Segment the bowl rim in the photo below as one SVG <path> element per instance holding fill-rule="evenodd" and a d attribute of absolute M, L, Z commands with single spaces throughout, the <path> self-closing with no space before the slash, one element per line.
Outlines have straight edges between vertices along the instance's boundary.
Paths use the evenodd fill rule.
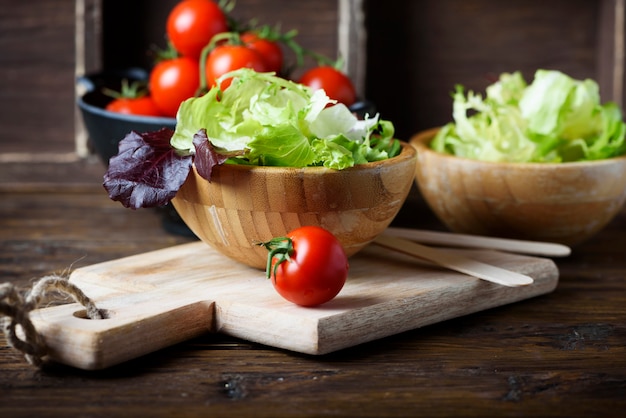
<path fill-rule="evenodd" d="M 428 145 L 435 135 L 443 126 L 438 126 L 419 131 L 410 138 L 409 143 L 417 149 L 418 153 L 428 153 L 447 160 L 477 164 L 491 165 L 495 167 L 512 167 L 538 170 L 547 168 L 549 169 L 566 168 L 578 168 L 595 167 L 612 164 L 616 162 L 626 162 L 626 154 L 605 159 L 595 160 L 564 162 L 505 162 L 487 161 L 458 156 L 439 152 L 432 149 Z"/>
<path fill-rule="evenodd" d="M 111 119 L 138 123 L 136 122 L 152 124 L 162 124 L 165 126 L 175 126 L 176 122 L 176 118 L 161 116 L 129 115 L 117 112 L 112 112 L 105 109 L 104 108 L 89 104 L 82 97 L 78 97 L 77 103 L 80 108 L 93 114 Z"/>

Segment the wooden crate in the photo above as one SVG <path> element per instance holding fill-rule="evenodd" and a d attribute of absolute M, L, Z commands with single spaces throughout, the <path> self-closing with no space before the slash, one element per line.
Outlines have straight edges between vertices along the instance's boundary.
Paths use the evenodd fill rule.
<path fill-rule="evenodd" d="M 385 2 L 358 0 L 321 0 L 314 2 L 294 2 L 286 0 L 238 0 L 236 8 L 242 19 L 256 17 L 264 23 L 281 23 L 284 29 L 299 28 L 302 44 L 330 55 L 340 52 L 348 58 L 348 68 L 363 95 L 375 102 L 383 117 L 394 121 L 399 138 L 405 138 L 422 129 L 444 123 L 451 118 L 450 93 L 457 82 L 480 92 L 499 72 L 520 70 L 528 77 L 539 67 L 561 69 L 576 77 L 590 77 L 599 80 L 603 99 L 622 103 L 624 94 L 624 0 L 553 0 L 549 2 L 537 0 L 430 0 Z M 49 161 L 67 161 L 86 153 L 85 138 L 80 133 L 80 120 L 75 104 L 75 75 L 105 67 L 147 62 L 146 46 L 163 41 L 162 21 L 174 0 L 153 1 L 147 0 L 33 0 L 26 3 L 13 3 L 0 18 L 0 123 L 3 127 L 0 139 L 0 162 L 34 159 Z"/>

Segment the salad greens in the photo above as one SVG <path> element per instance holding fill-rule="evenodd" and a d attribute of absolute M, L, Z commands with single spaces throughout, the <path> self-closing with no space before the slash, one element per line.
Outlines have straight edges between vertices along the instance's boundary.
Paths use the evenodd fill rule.
<path fill-rule="evenodd" d="M 249 69 L 240 69 L 224 75 L 217 82 L 218 87 L 225 78 L 232 78 L 231 86 L 224 90 L 214 86 L 205 96 L 187 99 L 178 109 L 176 131 L 165 128 L 158 131 L 143 133 L 131 132 L 120 141 L 118 154 L 110 159 L 103 184 L 112 200 L 120 201 L 125 207 L 134 208 L 164 206 L 174 197 L 187 178 L 194 165 L 199 175 L 209 181 L 214 167 L 224 164 L 264 165 L 297 167 L 322 166 L 339 170 L 363 163 L 391 158 L 400 152 L 400 142 L 394 138 L 394 128 L 391 122 L 379 119 L 378 115 L 360 120 L 343 104 L 335 104 L 322 90 L 314 91 L 307 87 L 267 73 L 257 73 Z"/>
<path fill-rule="evenodd" d="M 201 129 L 205 129 L 208 137 L 215 148 L 229 152 L 242 151 L 241 155 L 229 159 L 228 163 L 299 167 L 321 165 L 335 169 L 342 169 L 365 162 L 381 160 L 394 156 L 399 150 L 399 143 L 393 138 L 394 130 L 390 122 L 379 119 L 378 114 L 359 121 L 345 105 L 332 101 L 322 89 L 314 91 L 305 86 L 268 73 L 258 73 L 250 69 L 243 68 L 224 75 L 222 79 L 233 78 L 230 87 L 223 91 L 218 87 L 214 87 L 205 95 L 189 99 L 182 103 L 178 111 L 176 129 L 170 144 L 182 153 L 194 153 L 193 136 Z"/>
<path fill-rule="evenodd" d="M 437 151 L 477 160 L 513 162 L 566 162 L 605 159 L 626 153 L 626 125 L 623 121 L 621 111 L 615 103 L 600 104 L 599 85 L 593 80 L 576 80 L 559 71 L 539 69 L 535 74 L 533 82 L 529 86 L 519 72 L 501 74 L 498 81 L 487 87 L 485 98 L 471 91 L 466 94 L 463 86 L 457 85 L 453 97 L 453 122 L 447 124 L 439 131 L 431 143 L 431 147 Z"/>

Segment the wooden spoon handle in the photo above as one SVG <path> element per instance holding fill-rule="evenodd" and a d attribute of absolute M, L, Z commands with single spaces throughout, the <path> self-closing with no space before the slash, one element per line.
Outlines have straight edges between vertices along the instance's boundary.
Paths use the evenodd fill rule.
<path fill-rule="evenodd" d="M 449 252 L 432 248 L 403 239 L 383 234 L 377 237 L 373 243 L 395 251 L 432 262 L 443 267 L 466 274 L 484 280 L 506 286 L 513 287 L 532 284 L 534 280 L 529 276 L 514 272 L 474 260 Z"/>
<path fill-rule="evenodd" d="M 554 243 L 500 238 L 444 232 L 431 231 L 405 228 L 389 227 L 385 232 L 385 234 L 410 240 L 424 244 L 434 245 L 451 246 L 463 248 L 475 248 L 492 249 L 516 253 L 536 255 L 552 257 L 565 257 L 570 255 L 571 249 L 565 245 Z"/>

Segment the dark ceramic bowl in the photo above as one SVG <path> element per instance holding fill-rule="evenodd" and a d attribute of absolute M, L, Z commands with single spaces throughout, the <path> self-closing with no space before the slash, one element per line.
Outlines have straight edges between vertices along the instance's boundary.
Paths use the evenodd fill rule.
<path fill-rule="evenodd" d="M 105 110 L 105 106 L 113 99 L 102 92 L 106 88 L 116 91 L 120 91 L 122 80 L 127 79 L 131 81 L 146 81 L 149 74 L 144 70 L 136 68 L 117 72 L 106 72 L 82 76 L 77 80 L 86 92 L 76 100 L 88 134 L 89 140 L 99 158 L 108 166 L 110 158 L 117 155 L 119 142 L 131 131 L 144 132 L 156 131 L 164 127 L 175 129 L 176 122 L 175 118 L 128 115 L 112 112 Z M 194 237 L 194 235 L 184 223 L 172 205 L 168 204 L 158 209 L 162 217 L 162 227 L 171 234 Z"/>
<path fill-rule="evenodd" d="M 105 110 L 105 106 L 113 99 L 102 92 L 105 87 L 119 92 L 124 77 L 130 81 L 145 81 L 149 75 L 142 69 L 130 69 L 125 71 L 93 74 L 80 77 L 78 81 L 86 90 L 85 94 L 78 98 L 77 102 L 91 143 L 96 152 L 103 162 L 108 165 L 109 159 L 118 153 L 118 145 L 121 139 L 125 137 L 130 131 L 145 132 L 156 131 L 164 127 L 175 129 L 176 118 L 132 115 L 122 114 Z"/>

